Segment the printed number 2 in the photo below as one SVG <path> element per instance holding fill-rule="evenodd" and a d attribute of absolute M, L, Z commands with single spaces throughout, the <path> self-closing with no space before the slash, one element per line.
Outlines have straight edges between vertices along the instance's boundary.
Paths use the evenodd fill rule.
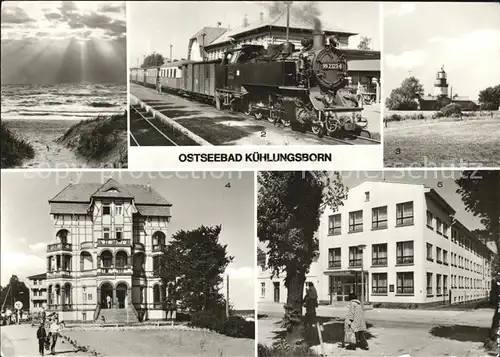
<path fill-rule="evenodd" d="M 266 137 L 267 133 L 265 131 L 261 131 L 261 137 L 264 137 L 262 138 Z"/>
<path fill-rule="evenodd" d="M 228 182 L 225 186 L 226 188 L 230 188 L 231 186 L 232 185 Z"/>

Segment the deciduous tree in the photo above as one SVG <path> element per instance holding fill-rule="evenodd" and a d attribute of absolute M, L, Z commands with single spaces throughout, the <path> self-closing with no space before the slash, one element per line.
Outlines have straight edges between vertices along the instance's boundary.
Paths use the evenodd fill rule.
<path fill-rule="evenodd" d="M 202 226 L 196 229 L 188 231 L 180 230 L 173 235 L 170 242 L 165 247 L 158 274 L 162 279 L 163 285 L 169 287 L 170 292 L 175 294 L 175 298 L 180 301 L 181 307 L 192 312 L 207 311 L 217 312 L 224 304 L 225 300 L 220 291 L 227 265 L 232 261 L 234 257 L 228 256 L 227 245 L 222 245 L 219 241 L 219 235 L 221 231 L 221 226 L 208 227 Z"/>
<path fill-rule="evenodd" d="M 500 171 L 489 170 L 487 171 L 464 171 L 461 176 L 456 182 L 459 187 L 457 191 L 461 196 L 467 211 L 480 218 L 481 223 L 485 226 L 487 233 L 483 232 L 483 238 L 494 240 L 497 250 L 497 258 L 500 251 Z M 496 305 L 489 336 L 489 339 L 485 342 L 486 346 L 493 346 L 497 339 L 500 319 L 499 309 Z M 496 278 L 500 273 L 498 270 L 493 271 Z M 495 297 L 498 294 L 494 292 Z"/>
<path fill-rule="evenodd" d="M 164 64 L 165 59 L 164 58 L 161 54 L 155 52 L 145 57 L 143 62 L 141 66 L 141 68 L 152 67 L 160 66 Z"/>
<path fill-rule="evenodd" d="M 412 76 L 403 80 L 400 87 L 392 90 L 389 96 L 386 101 L 386 107 L 391 110 L 414 110 L 418 108 L 418 104 L 417 100 L 421 98 L 424 93 L 423 86 L 417 78 Z"/>
<path fill-rule="evenodd" d="M 361 50 L 369 50 L 371 49 L 370 46 L 372 39 L 369 37 L 362 36 L 360 42 L 357 47 L 357 48 Z"/>
<path fill-rule="evenodd" d="M 500 105 L 500 84 L 494 87 L 489 87 L 479 92 L 479 101 L 482 109 L 487 110 L 498 110 Z"/>
<path fill-rule="evenodd" d="M 318 241 L 314 234 L 318 229 L 321 215 L 327 206 L 335 211 L 347 197 L 347 189 L 343 186 L 339 173 L 315 172 L 290 172 L 282 171 L 276 172 L 266 171 L 259 174 L 258 181 L 259 185 L 257 217 L 258 239 L 266 244 L 268 260 L 266 265 L 272 272 L 273 277 L 284 277 L 284 284 L 287 289 L 287 301 L 285 308 L 284 326 L 289 332 L 288 337 L 293 340 L 298 337 L 299 328 L 301 324 L 303 291 L 307 273 L 318 250 Z"/>

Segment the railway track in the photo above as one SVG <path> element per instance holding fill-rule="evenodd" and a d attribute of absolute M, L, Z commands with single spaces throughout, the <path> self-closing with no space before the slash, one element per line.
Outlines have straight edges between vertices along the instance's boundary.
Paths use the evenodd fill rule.
<path fill-rule="evenodd" d="M 302 133 L 295 132 L 290 129 L 279 124 L 274 124 L 264 119 L 258 121 L 253 117 L 240 112 L 235 112 L 228 109 L 219 110 L 220 116 L 232 116 L 236 118 L 240 118 L 259 126 L 265 127 L 261 130 L 266 131 L 270 129 L 281 131 L 285 141 L 289 140 L 293 141 L 298 140 L 302 137 L 312 144 L 321 145 L 369 145 L 380 144 L 380 141 L 362 136 L 353 136 L 347 139 L 324 136 L 320 138 L 316 135 L 310 132 Z M 144 99 L 136 95 L 139 100 L 147 104 L 156 110 L 162 111 L 162 109 L 166 109 L 170 106 L 167 101 L 159 99 Z M 168 92 L 169 95 L 183 100 L 184 102 L 196 104 L 203 104 L 200 101 L 170 92 Z M 146 139 L 146 143 L 140 145 L 161 145 L 170 146 L 173 144 L 161 144 L 165 139 L 152 138 L 150 141 Z M 137 145 L 142 142 L 137 136 L 132 124 L 132 116 L 131 118 L 131 133 L 135 133 L 131 137 L 131 145 Z M 172 132 L 166 135 L 169 141 L 173 141 L 180 145 L 193 145 L 191 144 L 179 144 L 176 136 L 180 134 Z M 163 127 L 166 125 L 157 124 L 153 131 L 150 135 L 155 136 L 162 135 L 158 132 L 164 131 Z M 195 108 L 200 111 L 208 110 L 203 108 Z M 151 118 L 149 121 L 159 121 Z M 137 111 L 137 107 L 130 112 Z M 175 115 L 171 119 L 176 121 Z"/>
<path fill-rule="evenodd" d="M 131 105 L 130 128 L 130 136 L 131 146 L 169 146 L 194 145 L 192 141 L 188 138 L 175 132 L 167 125 L 160 120 L 152 117 L 147 117 L 148 113 L 144 110 L 143 110 Z"/>

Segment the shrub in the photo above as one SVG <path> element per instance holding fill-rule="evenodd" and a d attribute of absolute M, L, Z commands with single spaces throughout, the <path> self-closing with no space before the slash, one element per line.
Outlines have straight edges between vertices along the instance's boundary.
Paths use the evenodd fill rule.
<path fill-rule="evenodd" d="M 392 114 L 387 117 L 386 116 L 386 121 L 390 122 L 393 121 L 399 121 L 403 120 L 403 117 L 401 115 L 397 114 Z"/>
<path fill-rule="evenodd" d="M 239 338 L 244 338 L 255 339 L 255 323 L 251 321 L 247 321 L 243 318 L 239 316 L 232 316 L 222 325 L 222 329 L 219 332 L 227 336 Z"/>
<path fill-rule="evenodd" d="M 0 136 L 1 168 L 9 168 L 15 166 L 21 165 L 23 160 L 27 159 L 31 159 L 35 157 L 35 152 L 33 146 L 29 143 L 18 137 L 10 130 L 5 122 L 0 122 Z"/>
<path fill-rule="evenodd" d="M 218 331 L 222 330 L 223 324 L 223 320 L 220 315 L 215 313 L 211 311 L 202 311 L 191 314 L 191 318 L 190 325 L 192 326 Z"/>
<path fill-rule="evenodd" d="M 317 357 L 318 355 L 312 351 L 309 347 L 303 345 L 293 346 L 287 344 L 283 342 L 275 344 L 271 347 L 258 343 L 258 357 Z"/>
<path fill-rule="evenodd" d="M 496 103 L 490 102 L 485 102 L 487 103 L 482 103 L 480 107 L 481 110 L 498 110 L 499 108 L 499 107 Z"/>
<path fill-rule="evenodd" d="M 452 117 L 450 116 L 456 115 L 460 116 L 461 112 L 461 106 L 455 103 L 453 103 L 447 105 L 440 110 L 443 114 L 443 116 L 448 117 Z"/>

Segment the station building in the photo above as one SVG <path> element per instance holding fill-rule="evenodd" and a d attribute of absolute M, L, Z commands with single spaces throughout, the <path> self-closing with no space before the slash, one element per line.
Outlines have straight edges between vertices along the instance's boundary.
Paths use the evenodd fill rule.
<path fill-rule="evenodd" d="M 103 183 L 92 183 L 70 184 L 49 201 L 50 213 L 54 223 L 54 243 L 47 245 L 47 269 L 46 278 L 48 308 L 50 312 L 57 312 L 62 320 L 95 320 L 107 306 L 107 296 L 111 297 L 113 310 L 126 310 L 135 319 L 161 319 L 166 317 L 161 303 L 165 297 L 165 288 L 161 286 L 160 278 L 155 275 L 166 239 L 171 215 L 171 204 L 148 185 L 122 185 L 112 178 Z"/>
<path fill-rule="evenodd" d="M 47 303 L 47 277 L 45 272 L 41 274 L 33 275 L 28 277 L 28 282 L 27 286 L 29 289 L 30 298 L 30 302 L 29 311 L 32 313 L 37 312 L 41 312 L 43 309 L 43 305 Z"/>
<path fill-rule="evenodd" d="M 337 212 L 326 211 L 321 218 L 318 232 L 319 252 L 317 259 L 312 265 L 307 280 L 315 283 L 321 303 L 330 305 L 343 304 L 351 292 L 361 295 L 361 274 L 364 275 L 364 298 L 366 302 L 377 303 L 430 304 L 453 304 L 488 298 L 490 293 L 492 274 L 491 266 L 494 254 L 487 246 L 473 235 L 461 222 L 454 218 L 456 211 L 433 189 L 420 184 L 412 184 L 368 181 L 350 189 L 348 198 Z M 259 263 L 260 302 L 286 302 L 286 292 L 282 279 L 270 279 L 270 273 L 265 268 L 265 255 L 261 255 Z"/>

